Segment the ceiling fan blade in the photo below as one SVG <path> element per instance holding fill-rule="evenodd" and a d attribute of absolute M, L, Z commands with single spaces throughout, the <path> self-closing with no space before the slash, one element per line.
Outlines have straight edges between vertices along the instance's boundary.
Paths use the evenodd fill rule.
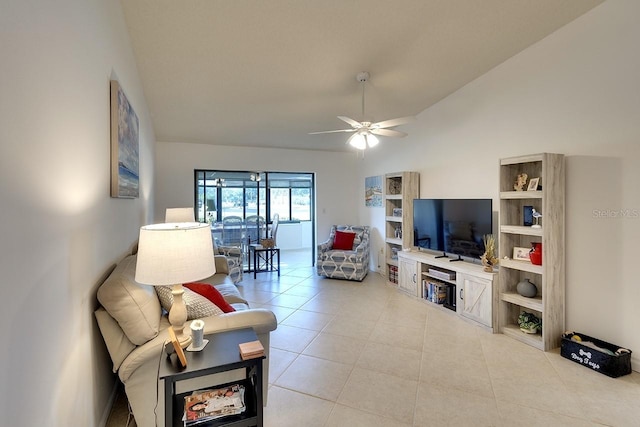
<path fill-rule="evenodd" d="M 371 133 L 378 135 L 392 137 L 404 137 L 408 135 L 407 133 L 395 130 L 387 129 L 371 129 Z"/>
<path fill-rule="evenodd" d="M 345 116 L 337 116 L 339 119 L 347 123 L 357 129 L 361 128 L 362 126 L 362 124 L 361 123 L 350 118 Z"/>
<path fill-rule="evenodd" d="M 393 119 L 387 120 L 375 123 L 371 125 L 371 128 L 385 128 L 397 126 L 404 124 L 409 123 L 416 120 L 416 116 L 409 116 Z"/>
<path fill-rule="evenodd" d="M 341 130 L 322 131 L 314 132 L 310 132 L 309 135 L 321 134 L 334 133 L 356 132 L 356 129 L 343 129 Z"/>

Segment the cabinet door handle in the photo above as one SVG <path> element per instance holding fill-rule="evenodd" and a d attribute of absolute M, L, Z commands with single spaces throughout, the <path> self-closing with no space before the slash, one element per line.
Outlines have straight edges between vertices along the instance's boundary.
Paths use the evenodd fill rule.
<path fill-rule="evenodd" d="M 459 296 L 460 294 L 460 299 L 463 300 L 464 298 L 463 293 L 464 289 L 460 289 Z"/>
<path fill-rule="evenodd" d="M 417 276 L 414 272 L 413 277 L 413 279 L 412 279 L 414 283 L 418 283 L 416 281 Z"/>

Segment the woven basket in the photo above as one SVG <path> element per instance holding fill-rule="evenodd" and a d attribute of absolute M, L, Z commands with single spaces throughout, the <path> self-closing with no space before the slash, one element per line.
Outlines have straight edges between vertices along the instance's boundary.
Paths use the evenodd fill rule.
<path fill-rule="evenodd" d="M 272 248 L 276 245 L 275 244 L 274 240 L 270 238 L 265 238 L 267 239 L 261 239 L 260 242 L 261 245 L 266 248 Z"/>

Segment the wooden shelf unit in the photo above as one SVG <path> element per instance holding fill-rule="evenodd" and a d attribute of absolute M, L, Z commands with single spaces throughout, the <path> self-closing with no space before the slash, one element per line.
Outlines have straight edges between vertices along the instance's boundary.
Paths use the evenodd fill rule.
<path fill-rule="evenodd" d="M 482 265 L 463 261 L 451 262 L 449 258 L 439 258 L 431 253 L 420 251 L 412 250 L 399 252 L 399 289 L 411 295 L 421 299 L 426 303 L 450 312 L 455 308 L 455 313 L 479 326 L 494 332 L 496 313 L 493 308 L 497 299 L 497 273 L 489 273 L 484 271 Z M 429 281 L 430 279 L 451 285 L 448 290 L 454 292 L 453 297 L 449 304 L 455 303 L 455 307 L 438 304 L 426 300 L 424 289 L 423 280 Z M 437 270 L 440 274 L 431 273 L 430 269 Z"/>
<path fill-rule="evenodd" d="M 388 280 L 396 286 L 397 282 L 391 281 L 390 276 L 397 277 L 397 275 L 390 275 L 390 267 L 398 268 L 398 262 L 396 254 L 404 248 L 409 248 L 413 246 L 413 200 L 419 197 L 419 173 L 415 172 L 399 172 L 386 174 L 384 181 L 384 197 L 385 219 L 384 239 L 385 273 Z M 396 237 L 396 231 L 398 228 L 402 230 L 402 237 Z M 402 209 L 401 215 L 394 215 L 394 210 Z"/>
<path fill-rule="evenodd" d="M 500 214 L 499 237 L 500 266 L 499 273 L 498 330 L 506 335 L 542 350 L 547 351 L 560 346 L 565 320 L 565 259 L 564 250 L 565 210 L 564 206 L 565 192 L 564 154 L 543 153 L 531 155 L 500 159 Z M 526 261 L 512 260 L 514 246 L 529 248 L 533 242 L 542 242 L 542 265 L 538 266 Z M 523 310 L 533 313 L 542 320 L 542 330 L 535 334 L 521 332 L 517 324 L 517 317 Z M 529 179 L 540 177 L 539 189 L 531 191 L 513 191 L 513 186 L 519 173 L 526 173 Z M 531 206 L 543 215 L 540 221 L 541 228 L 534 228 L 523 225 L 523 212 L 525 206 Z M 531 280 L 539 290 L 535 298 L 522 297 L 516 291 L 517 283 L 525 279 Z"/>

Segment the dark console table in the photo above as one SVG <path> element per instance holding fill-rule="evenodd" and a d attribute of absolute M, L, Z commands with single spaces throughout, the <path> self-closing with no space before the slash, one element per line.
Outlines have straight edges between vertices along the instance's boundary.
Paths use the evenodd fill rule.
<path fill-rule="evenodd" d="M 258 339 L 252 328 L 222 332 L 204 336 L 210 341 L 201 352 L 185 352 L 187 367 L 182 369 L 177 361 L 175 354 L 161 361 L 159 371 L 159 379 L 164 380 L 165 410 L 165 427 L 171 427 L 184 426 L 182 419 L 184 411 L 184 397 L 190 395 L 192 391 L 176 394 L 176 383 L 188 379 L 237 369 L 245 368 L 245 381 L 233 382 L 243 384 L 245 388 L 245 412 L 239 415 L 234 415 L 199 424 L 198 427 L 227 426 L 245 427 L 252 426 L 263 426 L 263 357 L 245 360 L 240 357 L 239 344 L 254 341 Z M 224 384 L 212 384 L 212 388 L 216 388 Z"/>

